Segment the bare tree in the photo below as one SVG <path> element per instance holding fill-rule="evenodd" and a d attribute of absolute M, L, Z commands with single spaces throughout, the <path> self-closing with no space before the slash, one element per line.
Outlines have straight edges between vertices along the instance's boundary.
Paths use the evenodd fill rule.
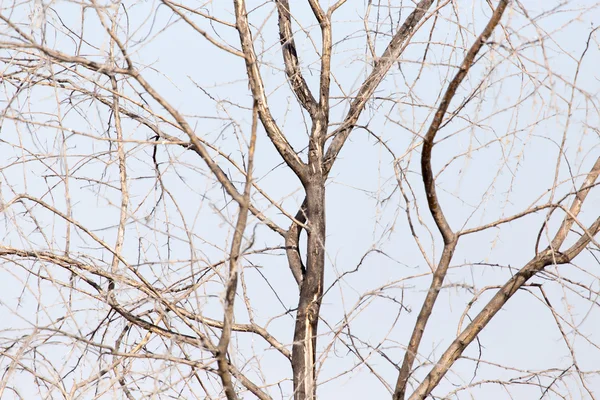
<path fill-rule="evenodd" d="M 594 27 L 600 3 L 422 0 L 418 2 L 276 1 L 250 2 L 32 0 L 2 2 L 0 8 L 1 106 L 0 133 L 0 245 L 2 306 L 0 398 L 298 398 L 392 398 L 396 400 L 435 398 L 597 398 L 600 386 L 600 316 L 599 289 L 600 174 L 599 85 L 600 36 Z"/>

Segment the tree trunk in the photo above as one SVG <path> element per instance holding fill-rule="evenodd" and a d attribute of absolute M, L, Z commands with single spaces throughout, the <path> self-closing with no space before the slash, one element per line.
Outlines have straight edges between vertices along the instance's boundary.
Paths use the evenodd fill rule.
<path fill-rule="evenodd" d="M 299 303 L 297 313 L 292 354 L 293 380 L 296 400 L 316 399 L 316 384 L 315 369 L 317 334 L 318 322 L 323 290 L 325 255 L 325 177 L 322 167 L 322 140 L 323 134 L 313 134 L 309 150 L 309 175 L 304 183 L 306 193 L 308 226 L 307 255 L 306 272 L 301 286 Z M 316 124 L 314 132 L 319 132 L 319 125 L 323 127 L 327 124 Z"/>

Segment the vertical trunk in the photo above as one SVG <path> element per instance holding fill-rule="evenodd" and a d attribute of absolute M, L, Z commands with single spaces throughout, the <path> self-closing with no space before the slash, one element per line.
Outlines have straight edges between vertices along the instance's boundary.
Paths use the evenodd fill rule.
<path fill-rule="evenodd" d="M 317 135 L 312 136 L 309 152 L 309 177 L 304 183 L 306 194 L 308 236 L 306 272 L 302 282 L 296 320 L 292 353 L 292 362 L 295 400 L 311 400 L 316 398 L 316 382 L 315 371 L 317 332 L 323 286 L 325 255 L 325 178 L 322 168 L 322 147 Z"/>
<path fill-rule="evenodd" d="M 325 251 L 324 245 L 325 239 L 325 189 L 323 179 L 317 179 L 307 187 L 308 219 L 308 226 L 310 230 L 308 233 L 307 260 L 306 274 L 303 280 L 297 314 L 292 354 L 294 378 L 295 400 L 314 399 L 316 393 L 315 370 L 316 348 L 316 338 L 323 286 Z"/>

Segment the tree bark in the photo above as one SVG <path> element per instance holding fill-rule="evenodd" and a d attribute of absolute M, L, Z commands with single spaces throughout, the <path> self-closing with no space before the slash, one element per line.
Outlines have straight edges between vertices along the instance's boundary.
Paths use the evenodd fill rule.
<path fill-rule="evenodd" d="M 301 286 L 299 303 L 297 313 L 292 354 L 292 363 L 294 387 L 296 400 L 316 399 L 316 378 L 315 373 L 317 334 L 320 306 L 322 301 L 325 259 L 325 239 L 326 229 L 325 206 L 325 189 L 326 175 L 323 168 L 323 148 L 327 125 L 327 115 L 321 114 L 315 117 L 309 144 L 308 165 L 308 173 L 304 185 L 306 194 L 307 226 L 307 260 L 306 271 Z"/>
<path fill-rule="evenodd" d="M 324 179 L 314 176 L 307 188 L 308 227 L 307 264 L 307 270 L 301 286 L 300 297 L 296 320 L 292 358 L 293 376 L 296 400 L 314 399 L 316 395 L 315 363 L 316 359 L 316 340 L 323 285 L 325 253 L 325 190 Z"/>

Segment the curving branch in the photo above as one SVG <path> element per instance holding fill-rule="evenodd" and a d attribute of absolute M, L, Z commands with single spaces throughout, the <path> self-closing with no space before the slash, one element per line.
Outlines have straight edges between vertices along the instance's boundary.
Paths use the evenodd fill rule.
<path fill-rule="evenodd" d="M 444 215 L 440 208 L 435 187 L 435 181 L 431 166 L 431 159 L 435 136 L 440 128 L 448 108 L 455 95 L 458 88 L 466 76 L 473 64 L 476 56 L 485 42 L 489 39 L 494 29 L 499 23 L 502 16 L 508 4 L 508 0 L 501 0 L 484 29 L 468 51 L 457 73 L 449 85 L 435 114 L 432 122 L 424 138 L 421 160 L 421 166 L 428 204 L 435 222 L 443 237 L 446 244 L 454 240 L 454 235 L 448 224 Z"/>
<path fill-rule="evenodd" d="M 440 128 L 448 108 L 458 88 L 473 64 L 478 52 L 491 35 L 494 29 L 499 23 L 508 3 L 508 0 L 502 0 L 492 15 L 487 25 L 468 51 L 457 73 L 446 90 L 423 141 L 423 146 L 421 158 L 421 167 L 426 196 L 430 212 L 444 240 L 444 249 L 439 263 L 433 275 L 432 281 L 414 327 L 400 370 L 393 397 L 394 400 L 404 400 L 406 389 L 414 361 L 428 321 L 430 317 L 442 286 L 450 263 L 456 247 L 458 238 L 449 225 L 442 210 L 436 193 L 435 184 L 431 163 L 432 151 L 435 137 Z"/>

